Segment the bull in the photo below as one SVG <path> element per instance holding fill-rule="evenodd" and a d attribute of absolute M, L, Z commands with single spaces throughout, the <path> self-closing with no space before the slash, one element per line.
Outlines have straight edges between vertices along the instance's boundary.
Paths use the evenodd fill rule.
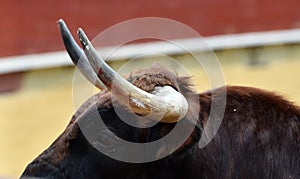
<path fill-rule="evenodd" d="M 134 72 L 125 80 L 109 67 L 97 54 L 94 48 L 80 28 L 78 34 L 83 50 L 76 43 L 62 19 L 61 19 L 58 23 L 65 46 L 71 58 L 86 78 L 103 91 L 89 98 L 76 112 L 63 133 L 43 152 L 27 166 L 21 177 L 58 178 L 196 178 L 300 178 L 300 108 L 279 95 L 263 90 L 251 87 L 227 86 L 200 93 L 193 91 L 190 77 L 181 77 L 159 65 Z M 168 135 L 179 123 L 182 127 L 181 134 L 190 131 L 187 137 L 178 147 L 172 142 L 165 141 L 162 146 L 145 148 L 142 152 L 145 158 L 150 155 L 157 159 L 144 162 L 134 162 L 122 161 L 110 156 L 125 151 L 135 150 L 133 146 L 128 148 L 118 145 L 121 139 L 134 143 L 150 143 L 161 139 Z M 212 106 L 212 98 L 223 94 L 226 93 L 226 105 L 222 121 L 216 134 L 206 146 L 201 148 L 198 144 L 207 124 Z M 93 132 L 92 138 L 87 138 L 86 131 Z M 154 125 L 146 127 L 136 127 L 140 126 L 146 126 L 154 121 Z M 124 116 L 132 123 L 123 122 Z M 135 155 L 131 155 L 126 158 L 130 160 Z M 103 123 L 99 122 L 100 117 Z M 122 112 L 122 117 L 118 112 Z"/>

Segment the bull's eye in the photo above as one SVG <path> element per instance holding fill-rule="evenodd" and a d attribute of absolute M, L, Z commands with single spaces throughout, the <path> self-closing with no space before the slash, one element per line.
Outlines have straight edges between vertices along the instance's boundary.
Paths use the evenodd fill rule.
<path fill-rule="evenodd" d="M 115 152 L 117 147 L 118 139 L 110 130 L 106 129 L 107 130 L 102 130 L 97 133 L 97 137 L 96 138 L 92 143 L 92 145 L 102 152 L 106 153 L 110 153 Z"/>

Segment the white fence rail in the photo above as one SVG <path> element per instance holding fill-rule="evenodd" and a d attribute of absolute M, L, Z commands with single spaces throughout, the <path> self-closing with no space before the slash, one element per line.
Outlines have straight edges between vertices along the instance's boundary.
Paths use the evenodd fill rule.
<path fill-rule="evenodd" d="M 175 40 L 172 42 L 178 43 L 186 49 L 180 48 L 172 43 L 164 42 L 152 42 L 140 44 L 136 44 L 124 46 L 113 53 L 109 56 L 108 61 L 122 59 L 126 59 L 143 54 L 181 54 L 187 52 L 184 50 L 195 51 L 207 51 L 207 45 L 213 50 L 217 50 L 238 48 L 242 48 L 262 46 L 275 45 L 296 43 L 300 43 L 300 29 L 292 29 L 290 30 L 272 31 L 247 33 L 228 35 L 222 35 L 207 37 L 205 38 L 206 44 L 205 46 L 202 39 L 185 39 Z M 39 54 L 34 54 L 1 58 L 0 61 L 0 74 L 4 74 L 31 70 L 73 65 L 65 51 L 60 51 L 58 52 L 54 52 Z M 106 47 L 98 50 L 101 55 L 104 56 L 108 55 L 115 47 Z"/>

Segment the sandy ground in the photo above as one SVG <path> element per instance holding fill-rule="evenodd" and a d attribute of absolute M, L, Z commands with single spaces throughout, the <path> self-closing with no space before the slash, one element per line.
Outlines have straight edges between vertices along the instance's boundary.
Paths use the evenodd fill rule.
<path fill-rule="evenodd" d="M 95 91 L 90 86 L 86 88 L 81 78 L 74 82 L 76 87 L 72 88 L 74 73 L 73 68 L 63 68 L 61 69 L 56 69 L 30 72 L 26 73 L 24 77 L 22 90 L 16 92 L 4 94 L 0 94 L 0 176 L 17 177 L 21 174 L 27 164 L 52 143 L 57 136 L 62 132 L 68 123 L 74 111 L 82 101 Z M 300 95 L 299 91 L 300 87 L 300 60 L 292 59 L 287 60 L 263 61 L 263 64 L 258 66 L 249 66 L 247 61 L 228 61 L 222 65 L 226 84 L 235 85 L 253 86 L 278 92 L 298 104 L 300 104 Z M 204 91 L 210 88 L 208 79 L 198 65 L 191 62 L 185 62 L 184 56 L 181 61 L 187 64 L 194 77 L 194 81 L 198 91 Z M 117 70 L 121 64 L 117 63 L 113 65 Z M 223 54 L 223 58 L 230 57 L 230 54 Z M 77 95 L 76 99 L 73 98 L 72 93 L 74 88 L 74 94 Z"/>

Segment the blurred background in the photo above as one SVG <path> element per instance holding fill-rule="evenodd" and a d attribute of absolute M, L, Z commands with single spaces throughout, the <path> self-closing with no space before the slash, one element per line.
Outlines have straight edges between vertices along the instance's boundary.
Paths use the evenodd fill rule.
<path fill-rule="evenodd" d="M 100 33 L 111 26 L 129 19 L 141 17 L 160 17 L 169 18 L 181 22 L 194 29 L 205 38 L 217 56 L 222 66 L 225 82 L 230 85 L 247 85 L 275 91 L 298 104 L 300 104 L 300 6 L 300 0 L 288 0 L 284 1 L 274 0 L 191 0 L 154 0 L 150 1 L 140 0 L 84 0 L 47 1 L 33 0 L 2 0 L 0 8 L 0 32 L 1 36 L 0 51 L 0 177 L 13 178 L 20 176 L 26 165 L 51 144 L 64 129 L 68 123 L 77 106 L 73 107 L 73 84 L 74 68 L 64 49 L 56 23 L 60 17 L 66 21 L 74 36 L 78 27 L 83 27 L 91 40 Z M 178 51 L 167 55 L 188 67 L 188 71 L 192 74 L 196 88 L 199 92 L 208 90 L 210 86 L 204 73 L 191 59 L 191 55 Z M 112 60 L 107 59 L 110 66 L 117 70 L 130 59 L 126 56 L 119 55 Z M 114 45 L 114 39 L 108 38 L 97 46 L 100 50 Z M 191 40 L 193 42 L 192 38 L 182 34 L 176 38 Z M 147 47 L 152 48 L 155 43 L 147 42 Z M 130 47 L 138 51 L 139 44 Z M 148 57 L 140 61 L 154 60 Z M 124 35 L 130 35 L 131 31 L 127 31 Z M 193 48 L 194 53 L 198 53 L 197 48 Z M 144 28 L 149 31 L 149 26 Z"/>

